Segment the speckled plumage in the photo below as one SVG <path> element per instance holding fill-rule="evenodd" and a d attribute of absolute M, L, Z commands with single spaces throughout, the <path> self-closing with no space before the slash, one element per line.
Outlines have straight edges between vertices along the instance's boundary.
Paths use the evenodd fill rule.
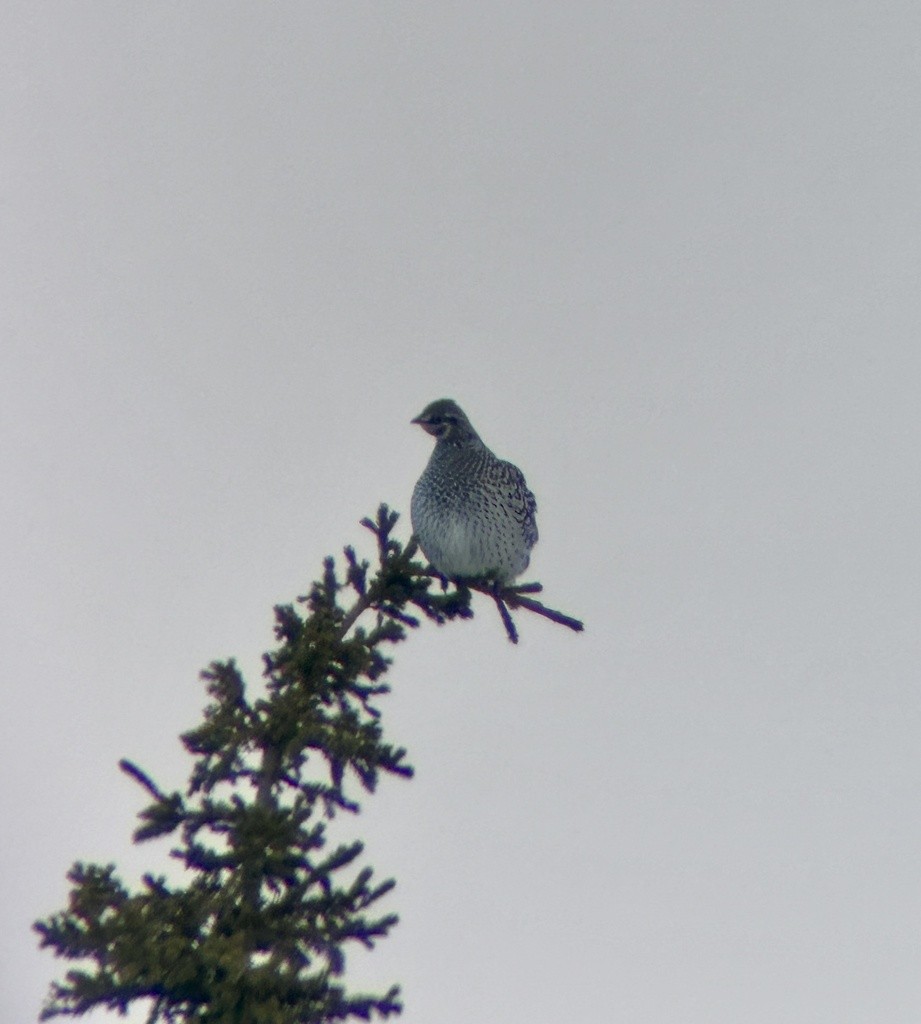
<path fill-rule="evenodd" d="M 507 584 L 527 568 L 538 533 L 535 518 L 536 502 L 517 466 L 499 459 L 486 447 L 459 406 L 449 398 L 432 402 L 414 421 L 436 438 L 435 448 L 412 494 L 411 513 L 413 528 L 425 555 L 438 571 L 448 577 L 488 577 Z"/>

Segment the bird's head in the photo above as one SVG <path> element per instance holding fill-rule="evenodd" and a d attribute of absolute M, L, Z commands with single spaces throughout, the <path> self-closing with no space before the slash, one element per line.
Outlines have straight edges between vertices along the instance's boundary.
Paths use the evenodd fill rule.
<path fill-rule="evenodd" d="M 410 422 L 419 425 L 427 432 L 440 441 L 446 441 L 450 443 L 461 443 L 479 438 L 461 408 L 452 399 L 439 399 L 429 404 L 420 415 Z"/>

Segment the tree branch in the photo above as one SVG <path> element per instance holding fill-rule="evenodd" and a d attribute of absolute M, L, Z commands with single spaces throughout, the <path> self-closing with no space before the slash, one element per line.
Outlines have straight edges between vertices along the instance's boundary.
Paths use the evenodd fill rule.
<path fill-rule="evenodd" d="M 517 644 L 519 635 L 509 609 L 523 608 L 564 626 L 576 632 L 581 632 L 585 629 L 582 621 L 567 615 L 525 595 L 542 592 L 543 588 L 539 581 L 503 587 L 488 578 L 460 578 L 449 581 L 432 567 L 423 574 L 441 582 L 444 589 L 452 581 L 457 588 L 458 593 L 462 593 L 465 589 L 476 591 L 492 598 L 496 605 L 510 641 Z"/>

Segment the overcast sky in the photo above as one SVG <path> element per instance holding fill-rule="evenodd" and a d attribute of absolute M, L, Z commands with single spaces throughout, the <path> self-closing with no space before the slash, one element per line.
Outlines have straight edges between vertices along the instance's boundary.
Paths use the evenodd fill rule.
<path fill-rule="evenodd" d="M 189 766 L 176 737 L 197 723 L 205 698 L 196 674 L 214 658 L 236 656 L 254 680 L 271 639 L 272 605 L 302 593 L 328 553 L 364 540 L 357 522 L 384 500 L 404 512 L 432 441 L 408 422 L 434 397 L 456 398 L 492 449 L 521 466 L 538 498 L 541 539 L 527 577 L 543 581 L 547 602 L 587 621 L 584 636 L 524 615 L 515 649 L 485 600 L 473 622 L 423 630 L 398 650 L 384 716 L 390 740 L 408 746 L 418 777 L 387 782 L 358 822 L 376 873 L 399 881 L 388 904 L 403 920 L 373 955 L 353 959 L 355 987 L 403 984 L 405 1024 L 545 1024 L 601 1020 L 642 1024 L 916 1024 L 921 1017 L 921 466 L 921 8 L 914 2 L 626 3 L 9 3 L 0 17 L 0 500 L 2 601 L 0 755 L 0 1018 L 33 1021 L 58 963 L 37 949 L 30 922 L 63 907 L 73 860 L 115 861 L 126 880 L 167 865 L 167 844 L 130 844 L 145 794 L 115 767 L 127 755 L 168 788 L 184 785 Z"/>

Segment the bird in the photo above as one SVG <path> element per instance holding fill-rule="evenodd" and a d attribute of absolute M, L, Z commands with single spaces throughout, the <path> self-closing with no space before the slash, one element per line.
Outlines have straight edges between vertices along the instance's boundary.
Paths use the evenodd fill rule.
<path fill-rule="evenodd" d="M 536 500 L 517 466 L 499 459 L 482 440 L 457 402 L 446 398 L 432 402 L 412 421 L 435 438 L 435 448 L 413 491 L 410 510 L 413 529 L 423 553 L 440 576 L 451 579 L 488 579 L 498 586 L 506 585 L 528 568 L 531 550 L 537 541 Z"/>

